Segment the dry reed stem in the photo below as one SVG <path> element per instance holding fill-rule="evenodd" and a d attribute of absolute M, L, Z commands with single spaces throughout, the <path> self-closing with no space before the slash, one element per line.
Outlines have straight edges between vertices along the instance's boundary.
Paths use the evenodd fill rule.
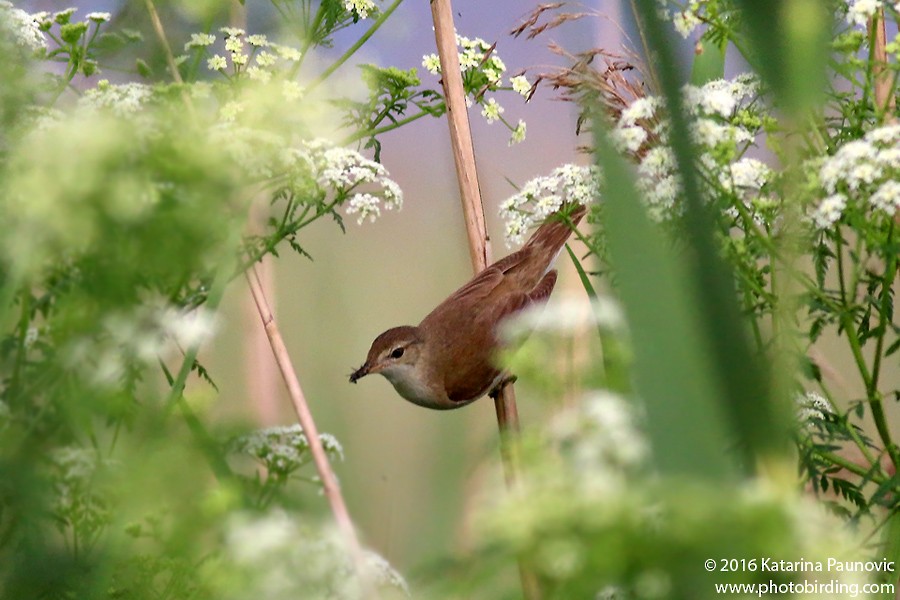
<path fill-rule="evenodd" d="M 474 273 L 479 272 L 492 263 L 490 241 L 486 228 L 482 200 L 478 182 L 474 151 L 457 48 L 451 0 L 430 0 L 437 48 L 441 66 L 442 82 L 447 110 L 449 128 L 468 240 L 469 251 Z M 518 454 L 519 421 L 514 389 L 511 383 L 503 386 L 499 394 L 494 400 L 501 440 L 501 455 L 506 482 L 511 489 L 518 480 L 520 469 Z M 535 600 L 541 597 L 536 578 L 520 559 L 518 565 L 524 597 L 528 600 Z"/>
<path fill-rule="evenodd" d="M 868 27 L 871 35 L 874 28 L 874 44 L 872 49 L 874 62 L 874 90 L 876 110 L 884 111 L 885 122 L 892 122 L 897 119 L 894 115 L 895 107 L 895 98 L 891 93 L 893 85 L 893 76 L 888 66 L 888 59 L 886 49 L 886 35 L 884 9 L 880 8 L 873 18 L 869 20 Z"/>
<path fill-rule="evenodd" d="M 304 434 L 306 436 L 316 469 L 323 485 L 323 491 L 329 502 L 335 521 L 353 559 L 364 590 L 368 587 L 362 552 L 355 530 L 337 481 L 320 439 L 313 417 L 306 401 L 298 378 L 260 282 L 255 264 L 245 274 L 252 295 L 269 341 L 272 351 L 288 390 L 291 400 Z"/>

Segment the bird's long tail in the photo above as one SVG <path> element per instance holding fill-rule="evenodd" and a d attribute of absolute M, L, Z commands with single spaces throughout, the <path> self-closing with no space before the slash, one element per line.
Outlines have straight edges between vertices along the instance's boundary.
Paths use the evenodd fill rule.
<path fill-rule="evenodd" d="M 551 264 L 568 239 L 572 232 L 571 226 L 577 226 L 588 210 L 583 204 L 573 207 L 565 206 L 552 216 L 533 233 L 523 248 L 539 248 L 541 254 L 552 258 L 547 265 Z"/>

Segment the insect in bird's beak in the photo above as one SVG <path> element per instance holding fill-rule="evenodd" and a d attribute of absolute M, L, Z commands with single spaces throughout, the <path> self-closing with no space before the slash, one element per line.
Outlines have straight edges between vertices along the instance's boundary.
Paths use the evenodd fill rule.
<path fill-rule="evenodd" d="M 368 366 L 365 364 L 360 367 L 360 368 L 356 370 L 350 375 L 349 380 L 350 382 L 355 384 L 358 380 L 368 374 L 369 370 Z"/>

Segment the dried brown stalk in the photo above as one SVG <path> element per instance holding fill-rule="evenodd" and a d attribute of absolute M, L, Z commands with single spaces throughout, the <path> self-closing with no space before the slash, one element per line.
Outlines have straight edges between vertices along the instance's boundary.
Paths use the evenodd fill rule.
<path fill-rule="evenodd" d="M 886 49 L 886 32 L 884 8 L 879 8 L 874 17 L 869 20 L 868 27 L 870 34 L 875 40 L 872 48 L 874 63 L 874 91 L 876 110 L 884 112 L 886 122 L 892 122 L 896 119 L 895 115 L 896 101 L 892 91 L 894 80 L 892 73 L 888 66 L 888 59 Z"/>
<path fill-rule="evenodd" d="M 575 130 L 580 134 L 585 124 L 589 122 L 589 110 L 598 100 L 609 118 L 616 122 L 623 110 L 635 100 L 646 96 L 644 69 L 640 67 L 640 59 L 635 53 L 625 51 L 621 55 L 598 47 L 573 54 L 551 40 L 546 46 L 552 52 L 567 59 L 570 65 L 537 74 L 534 89 L 543 84 L 559 92 L 559 100 L 575 103 L 581 108 Z M 563 3 L 540 4 L 510 33 L 517 37 L 523 35 L 528 39 L 533 39 L 566 23 L 587 17 L 603 17 L 599 13 L 587 12 L 565 12 L 553 14 Z M 644 127 L 649 131 L 653 128 Z"/>
<path fill-rule="evenodd" d="M 260 282 L 254 265 L 245 274 L 261 320 L 264 326 L 274 356 L 286 385 L 299 422 L 306 437 L 315 466 L 322 483 L 324 493 L 329 502 L 336 524 L 355 563 L 358 575 L 363 586 L 367 587 L 367 582 L 362 551 L 350 516 L 336 478 L 320 439 L 312 414 L 306 401 L 298 378 Z"/>
<path fill-rule="evenodd" d="M 477 273 L 491 264 L 491 247 L 485 224 L 483 204 L 478 183 L 474 152 L 457 49 L 451 0 L 430 0 L 437 47 L 441 65 L 442 83 L 446 102 L 451 141 L 465 220 L 473 271 Z M 519 427 L 517 407 L 512 384 L 506 384 L 495 399 L 495 407 L 501 438 L 501 454 L 507 483 L 511 486 L 517 481 L 519 470 L 517 447 Z M 528 600 L 538 600 L 540 594 L 536 578 L 520 559 L 519 568 L 524 597 Z"/>

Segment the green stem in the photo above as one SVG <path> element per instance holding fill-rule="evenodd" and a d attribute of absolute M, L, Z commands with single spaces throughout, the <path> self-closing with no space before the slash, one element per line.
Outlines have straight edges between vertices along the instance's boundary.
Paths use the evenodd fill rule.
<path fill-rule="evenodd" d="M 408 124 L 433 113 L 425 110 L 382 127 L 355 133 L 345 138 L 341 141 L 340 145 L 348 145 L 363 138 L 372 137 L 383 134 Z"/>
<path fill-rule="evenodd" d="M 365 44 L 383 24 L 387 19 L 399 6 L 403 0 L 395 0 L 387 10 L 380 14 L 378 18 L 366 32 L 332 64 L 315 79 L 311 82 L 307 88 L 307 92 L 311 91 L 316 87 L 323 82 L 335 71 L 339 68 Z"/>
<path fill-rule="evenodd" d="M 301 49 L 301 54 L 300 58 L 291 69 L 290 74 L 292 78 L 296 76 L 302 66 L 309 49 L 313 44 L 316 33 L 324 17 L 326 2 L 320 2 L 318 9 L 311 26 L 307 27 L 303 45 Z M 279 8 L 279 12 L 284 13 Z"/>
<path fill-rule="evenodd" d="M 823 458 L 836 465 L 861 477 L 867 478 L 879 485 L 888 480 L 882 476 L 873 472 L 871 468 L 866 468 L 855 463 L 839 455 L 832 452 L 820 452 L 819 455 Z"/>
<path fill-rule="evenodd" d="M 876 349 L 872 369 L 870 387 L 867 391 L 870 397 L 878 393 L 877 390 L 885 338 L 888 330 L 888 314 L 890 313 L 892 304 L 891 289 L 897 273 L 898 266 L 896 253 L 890 252 L 882 281 L 882 293 L 878 334 L 876 342 Z M 894 234 L 895 228 L 892 220 L 886 245 L 890 247 Z"/>

